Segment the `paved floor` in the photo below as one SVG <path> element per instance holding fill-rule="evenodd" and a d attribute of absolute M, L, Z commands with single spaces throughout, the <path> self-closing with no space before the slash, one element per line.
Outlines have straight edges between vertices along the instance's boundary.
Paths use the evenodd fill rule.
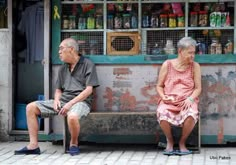
<path fill-rule="evenodd" d="M 231 147 L 223 148 L 202 148 L 200 154 L 196 154 L 184 156 L 164 156 L 160 150 L 153 146 L 147 145 L 135 145 L 137 146 L 121 145 L 81 145 L 81 151 L 80 155 L 74 156 L 69 155 L 64 153 L 62 145 L 54 145 L 50 142 L 41 142 L 40 146 L 42 153 L 41 155 L 14 155 L 14 150 L 19 149 L 27 144 L 27 142 L 0 142 L 0 165 L 12 164 L 17 165 L 35 164 L 46 165 L 73 165 L 77 164 L 88 165 L 151 165 L 216 165 L 236 165 L 236 148 Z"/>

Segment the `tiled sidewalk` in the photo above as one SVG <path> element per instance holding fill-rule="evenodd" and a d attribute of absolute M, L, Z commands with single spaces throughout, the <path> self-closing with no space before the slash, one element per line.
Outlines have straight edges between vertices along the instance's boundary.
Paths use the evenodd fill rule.
<path fill-rule="evenodd" d="M 202 148 L 200 154 L 196 154 L 184 156 L 164 156 L 161 151 L 152 146 L 148 145 L 143 146 L 143 145 L 132 146 L 132 147 L 124 145 L 81 145 L 81 151 L 80 155 L 75 156 L 71 156 L 63 152 L 63 147 L 60 145 L 54 145 L 50 142 L 40 142 L 40 146 L 42 153 L 41 155 L 14 155 L 14 150 L 19 149 L 28 144 L 25 142 L 0 142 L 0 165 L 5 165 L 9 164 L 18 165 L 34 164 L 49 165 L 73 165 L 77 164 L 88 165 L 150 165 L 217 165 L 236 165 L 236 148 L 219 148 Z"/>

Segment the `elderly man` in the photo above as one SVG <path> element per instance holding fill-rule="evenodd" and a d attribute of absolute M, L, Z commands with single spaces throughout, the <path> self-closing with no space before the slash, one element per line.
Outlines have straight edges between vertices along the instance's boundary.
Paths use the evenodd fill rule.
<path fill-rule="evenodd" d="M 40 154 L 40 149 L 38 145 L 38 125 L 37 116 L 45 117 L 49 117 L 55 115 L 60 115 L 67 116 L 67 120 L 69 129 L 71 136 L 69 151 L 68 151 L 72 156 L 79 154 L 78 138 L 80 129 L 79 119 L 84 116 L 87 116 L 90 111 L 91 107 L 93 89 L 99 86 L 98 81 L 95 65 L 89 60 L 85 58 L 79 53 L 79 49 L 78 44 L 73 38 L 69 38 L 62 41 L 59 47 L 59 56 L 61 60 L 65 63 L 59 68 L 58 78 L 56 82 L 56 88 L 54 98 L 54 100 L 40 101 L 31 102 L 27 105 L 26 110 L 27 122 L 30 140 L 29 144 L 23 148 L 15 151 L 15 154 Z"/>

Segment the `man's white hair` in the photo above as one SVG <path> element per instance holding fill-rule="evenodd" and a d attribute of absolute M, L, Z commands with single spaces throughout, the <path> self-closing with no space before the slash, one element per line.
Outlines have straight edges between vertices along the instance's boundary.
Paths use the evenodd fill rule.
<path fill-rule="evenodd" d="M 65 39 L 66 41 L 66 45 L 69 47 L 73 47 L 78 53 L 79 51 L 79 47 L 78 43 L 75 39 L 71 38 L 67 38 L 69 39 Z"/>

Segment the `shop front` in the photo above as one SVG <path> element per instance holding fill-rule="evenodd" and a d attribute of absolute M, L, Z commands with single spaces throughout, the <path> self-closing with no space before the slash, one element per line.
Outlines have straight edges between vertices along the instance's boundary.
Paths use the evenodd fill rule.
<path fill-rule="evenodd" d="M 0 39 L 1 61 L 5 78 L 0 79 L 0 89 L 6 94 L 1 96 L 1 104 L 0 111 L 1 119 L 5 119 L 9 126 L 1 125 L 6 134 L 10 130 L 12 135 L 22 135 L 27 136 L 27 131 L 16 128 L 15 114 L 16 106 L 12 102 L 13 98 L 21 101 L 25 104 L 33 99 L 37 99 L 39 94 L 44 94 L 45 98 L 52 98 L 54 90 L 58 67 L 62 64 L 58 56 L 58 47 L 63 38 L 72 37 L 77 40 L 82 54 L 89 58 L 96 64 L 101 86 L 96 91 L 93 112 L 110 113 L 129 113 L 135 116 L 143 116 L 134 121 L 140 125 L 132 125 L 132 121 L 127 122 L 124 118 L 122 127 L 130 126 L 130 131 L 119 132 L 120 127 L 116 127 L 116 133 L 112 132 L 116 124 L 107 122 L 106 117 L 99 127 L 106 132 L 106 136 L 113 138 L 119 134 L 123 142 L 131 141 L 128 137 L 134 135 L 138 138 L 149 132 L 150 124 L 145 114 L 156 113 L 158 95 L 155 88 L 160 67 L 165 60 L 175 58 L 177 41 L 184 36 L 191 36 L 198 42 L 195 60 L 200 63 L 202 71 L 202 84 L 203 90 L 200 98 L 201 126 L 201 144 L 222 144 L 236 140 L 236 132 L 231 126 L 236 117 L 236 83 L 236 48 L 235 44 L 236 38 L 236 15 L 235 11 L 236 5 L 235 0 L 225 0 L 221 1 L 215 0 L 190 0 L 166 1 L 162 0 L 150 1 L 133 0 L 129 1 L 68 1 L 55 0 L 51 2 L 44 0 L 44 53 L 42 63 L 26 64 L 41 72 L 31 73 L 32 69 L 22 67 L 15 71 L 13 67 L 26 65 L 18 53 L 18 65 L 11 65 L 12 57 L 17 57 L 11 51 L 13 41 L 11 39 L 13 29 L 10 25 L 20 23 L 16 21 L 10 22 L 12 17 L 8 15 L 8 26 L 0 29 Z M 54 140 L 61 140 L 63 136 L 63 126 L 62 117 L 56 117 L 52 119 L 43 121 L 44 125 L 40 133 L 39 139 Z M 25 72 L 35 76 L 35 84 L 32 79 L 26 82 Z M 12 13 L 12 6 L 12 1 L 7 1 L 8 13 Z M 15 86 L 16 71 L 21 79 Z M 91 140 L 88 135 L 84 140 L 89 141 L 99 141 L 99 139 Z M 16 92 L 28 97 L 16 97 Z M 22 93 L 22 89 L 32 89 Z M 41 76 L 40 82 L 36 79 Z M 144 141 L 149 139 L 141 139 Z"/>
<path fill-rule="evenodd" d="M 155 88 L 158 74 L 160 67 L 164 60 L 176 57 L 176 46 L 177 42 L 181 37 L 190 36 L 197 40 L 197 44 L 196 61 L 200 63 L 202 70 L 202 82 L 203 90 L 200 99 L 201 125 L 201 130 L 202 144 L 220 144 L 235 140 L 236 136 L 236 131 L 229 126 L 235 119 L 236 110 L 235 105 L 236 83 L 235 85 L 236 73 L 235 63 L 236 61 L 236 51 L 235 46 L 236 32 L 235 1 L 231 0 L 218 1 L 214 0 L 207 1 L 203 0 L 199 1 L 192 0 L 166 1 L 161 0 L 153 1 L 143 1 L 139 0 L 123 1 L 59 1 L 54 0 L 52 4 L 52 61 L 53 73 L 57 73 L 58 67 L 61 63 L 57 55 L 59 42 L 67 37 L 71 37 L 77 40 L 82 54 L 89 58 L 96 64 L 101 85 L 96 91 L 96 96 L 95 105 L 93 111 L 98 112 L 133 112 L 143 114 L 147 112 L 156 112 L 158 95 Z M 122 133 L 125 135 L 136 134 L 132 131 L 127 133 Z M 52 80 L 53 85 L 55 82 L 55 75 Z M 60 129 L 55 127 L 55 132 Z M 140 122 L 144 121 L 140 118 Z"/>

